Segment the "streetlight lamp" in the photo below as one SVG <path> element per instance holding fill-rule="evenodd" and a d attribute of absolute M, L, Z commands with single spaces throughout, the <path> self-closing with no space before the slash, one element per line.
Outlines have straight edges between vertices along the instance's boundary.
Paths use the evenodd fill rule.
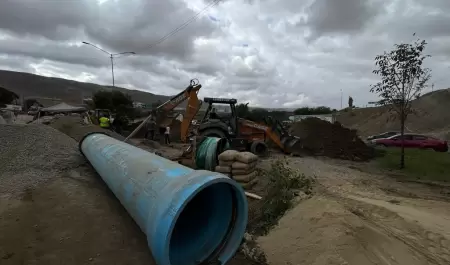
<path fill-rule="evenodd" d="M 113 87 L 115 86 L 114 71 L 114 58 L 120 57 L 121 55 L 136 54 L 135 52 L 127 52 L 115 53 L 111 53 L 102 49 L 95 45 L 88 42 L 83 41 L 82 43 L 88 45 L 89 45 L 109 55 L 111 62 L 111 67 L 112 79 Z"/>

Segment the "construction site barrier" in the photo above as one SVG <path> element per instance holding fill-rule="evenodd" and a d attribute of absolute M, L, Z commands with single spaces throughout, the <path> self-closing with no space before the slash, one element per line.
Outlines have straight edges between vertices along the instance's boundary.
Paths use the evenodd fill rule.
<path fill-rule="evenodd" d="M 80 142 L 80 150 L 135 221 L 146 235 L 149 247 L 158 265 L 181 265 L 214 264 L 224 264 L 231 259 L 237 250 L 245 233 L 248 217 L 248 206 L 244 191 L 238 183 L 222 174 L 203 170 L 194 170 L 113 138 L 101 133 L 93 133 L 85 136 Z"/>

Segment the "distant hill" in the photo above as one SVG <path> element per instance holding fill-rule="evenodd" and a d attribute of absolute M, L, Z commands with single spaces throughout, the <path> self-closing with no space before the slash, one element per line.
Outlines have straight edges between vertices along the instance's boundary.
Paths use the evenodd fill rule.
<path fill-rule="evenodd" d="M 450 88 L 428 93 L 413 101 L 413 107 L 417 113 L 409 115 L 406 124 L 406 131 L 428 134 L 445 139 L 450 140 Z M 400 122 L 387 113 L 387 107 L 373 107 L 369 108 L 363 108 L 355 109 L 351 112 L 340 111 L 335 119 L 347 127 L 357 129 L 360 135 L 366 136 L 392 130 L 399 130 Z"/>
<path fill-rule="evenodd" d="M 29 73 L 0 70 L 0 86 L 16 93 L 21 98 L 37 97 L 58 98 L 68 103 L 76 104 L 80 104 L 83 98 L 91 97 L 93 93 L 101 89 L 112 89 L 127 93 L 131 96 L 134 101 L 151 104 L 159 100 L 164 101 L 170 98 L 169 96 L 158 95 L 146 92 L 135 90 L 130 90 L 120 87 L 102 86 L 97 84 L 81 82 L 59 78 L 46 77 Z"/>

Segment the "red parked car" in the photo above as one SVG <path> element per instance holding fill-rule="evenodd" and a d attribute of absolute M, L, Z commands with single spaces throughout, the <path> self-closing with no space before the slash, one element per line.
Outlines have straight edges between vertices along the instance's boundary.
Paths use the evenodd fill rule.
<path fill-rule="evenodd" d="M 404 148 L 413 148 L 432 149 L 438 152 L 448 152 L 448 145 L 447 141 L 440 140 L 435 138 L 423 135 L 415 134 L 404 134 Z M 380 146 L 393 147 L 402 147 L 402 142 L 401 135 L 396 135 L 388 138 L 380 139 L 373 140 L 373 143 Z"/>

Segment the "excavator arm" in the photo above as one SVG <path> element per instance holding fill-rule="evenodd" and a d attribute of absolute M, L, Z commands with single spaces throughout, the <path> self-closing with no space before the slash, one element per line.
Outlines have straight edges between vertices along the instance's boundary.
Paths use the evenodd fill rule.
<path fill-rule="evenodd" d="M 264 124 L 257 123 L 246 119 L 239 118 L 239 122 L 241 126 L 249 127 L 257 130 L 264 131 L 267 137 L 269 137 L 283 152 L 288 153 L 294 153 L 294 148 L 299 139 L 298 137 L 292 136 L 287 132 L 279 121 L 270 117 L 264 119 Z"/>
<path fill-rule="evenodd" d="M 193 79 L 191 80 L 190 81 L 190 85 L 178 94 L 173 97 L 159 106 L 157 107 L 157 111 L 169 112 L 193 95 L 197 95 L 198 92 L 202 86 L 201 85 L 197 79 Z M 198 97 L 197 100 L 198 102 Z"/>
<path fill-rule="evenodd" d="M 195 89 L 188 92 L 189 93 L 188 97 L 188 101 L 182 123 L 181 122 L 181 127 L 180 131 L 181 135 L 181 142 L 185 143 L 186 142 L 189 135 L 189 129 L 194 118 L 197 114 L 202 104 L 202 101 L 198 99 L 198 92 L 201 86 L 200 84 L 198 88 L 199 89 Z"/>
<path fill-rule="evenodd" d="M 191 79 L 188 87 L 170 99 L 159 106 L 132 132 L 130 134 L 124 141 L 125 142 L 135 135 L 153 116 L 155 119 L 157 124 L 161 125 L 169 122 L 171 122 L 167 120 L 167 114 L 187 99 L 189 98 L 188 104 L 186 108 L 186 112 L 181 125 L 181 137 L 182 141 L 186 141 L 187 136 L 191 122 L 197 113 L 202 103 L 198 99 L 197 94 L 202 86 L 197 79 Z"/>

